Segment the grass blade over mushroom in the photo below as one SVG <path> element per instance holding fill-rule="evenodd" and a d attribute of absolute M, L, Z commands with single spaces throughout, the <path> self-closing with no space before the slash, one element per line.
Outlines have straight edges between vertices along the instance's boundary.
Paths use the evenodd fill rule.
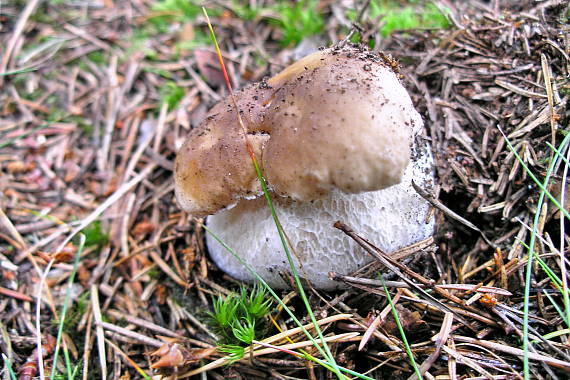
<path fill-rule="evenodd" d="M 239 124 L 243 132 L 245 143 L 264 195 L 276 226 L 281 242 L 287 257 L 294 280 L 300 296 L 305 306 L 319 338 L 322 343 L 322 347 L 304 329 L 304 331 L 322 355 L 327 358 L 331 370 L 336 374 L 339 379 L 346 379 L 336 362 L 332 353 L 327 345 L 322 332 L 317 323 L 317 321 L 303 288 L 296 268 L 294 264 L 293 259 L 286 235 L 280 222 L 271 198 L 269 194 L 266 182 L 248 137 L 246 129 L 238 109 L 231 85 L 213 28 L 206 10 L 203 6 L 203 12 L 206 18 L 207 22 L 225 80 L 228 89 L 235 109 Z M 262 283 L 279 302 L 279 298 L 263 280 Z M 300 322 L 296 319 L 290 311 L 285 306 L 285 308 L 300 327 Z M 234 252 L 234 256 L 238 257 Z"/>

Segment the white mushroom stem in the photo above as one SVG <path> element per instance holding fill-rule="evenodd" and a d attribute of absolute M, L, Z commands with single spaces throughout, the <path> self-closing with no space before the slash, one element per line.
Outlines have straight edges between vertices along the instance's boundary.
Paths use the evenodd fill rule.
<path fill-rule="evenodd" d="M 421 159 L 411 162 L 406 169 L 401 183 L 379 191 L 356 194 L 346 194 L 336 189 L 326 197 L 312 202 L 296 202 L 277 196 L 273 197 L 280 221 L 292 244 L 293 251 L 299 256 L 294 260 L 301 277 L 310 281 L 316 288 L 331 289 L 338 287 L 339 283 L 328 278 L 328 272 L 333 271 L 343 274 L 350 274 L 373 259 L 352 240 L 332 226 L 339 220 L 349 225 L 360 234 L 366 237 L 385 252 L 392 252 L 433 235 L 434 227 L 433 217 L 426 221 L 430 205 L 415 192 L 411 185 L 412 179 L 421 187 L 431 187 L 433 183 L 432 158 L 426 143 L 420 143 Z M 233 208 L 207 217 L 207 226 L 225 242 L 266 281 L 274 288 L 287 287 L 279 272 L 290 273 L 290 268 L 265 199 L 258 198 L 251 200 L 242 200 Z M 211 257 L 221 269 L 240 280 L 253 281 L 253 276 L 211 236 L 207 234 L 206 241 Z"/>

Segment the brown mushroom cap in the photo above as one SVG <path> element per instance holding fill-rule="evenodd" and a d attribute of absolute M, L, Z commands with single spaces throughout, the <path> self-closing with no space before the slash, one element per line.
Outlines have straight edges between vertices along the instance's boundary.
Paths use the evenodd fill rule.
<path fill-rule="evenodd" d="M 409 97 L 394 72 L 390 61 L 355 47 L 347 46 L 339 49 L 326 49 L 306 57 L 290 66 L 266 82 L 248 87 L 235 95 L 248 135 L 269 185 L 275 193 L 297 200 L 308 201 L 321 198 L 336 188 L 349 194 L 382 189 L 398 183 L 409 161 L 411 137 L 420 126 L 414 124 L 415 111 Z M 258 197 L 261 192 L 232 101 L 228 98 L 214 107 L 205 121 L 191 132 L 187 140 L 178 153 L 175 168 L 176 195 L 181 207 L 195 215 L 207 215 L 235 205 L 240 199 Z"/>
<path fill-rule="evenodd" d="M 250 158 L 248 154 L 242 130 L 237 119 L 236 112 L 229 99 L 225 99 L 212 108 L 207 117 L 197 128 L 193 129 L 178 152 L 176 157 L 174 173 L 176 197 L 181 207 L 187 211 L 197 216 L 209 215 L 233 204 L 240 198 L 255 197 L 260 193 L 260 186 Z M 249 87 L 236 94 L 240 111 L 249 110 L 253 107 L 258 110 L 261 106 L 252 100 L 248 105 L 246 100 L 252 98 L 251 93 L 256 91 L 254 87 Z M 251 134 L 249 137 L 256 156 L 260 156 L 263 143 L 269 136 Z M 251 118 L 244 118 L 245 125 L 251 125 L 259 113 L 253 113 Z"/>

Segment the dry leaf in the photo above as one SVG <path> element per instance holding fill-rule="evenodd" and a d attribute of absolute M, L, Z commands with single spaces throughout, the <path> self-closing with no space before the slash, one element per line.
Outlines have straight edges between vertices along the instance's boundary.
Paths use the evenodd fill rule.
<path fill-rule="evenodd" d="M 402 327 L 405 332 L 410 332 L 417 331 L 426 324 L 421 318 L 421 314 L 416 311 L 411 311 L 403 306 L 399 304 L 395 305 L 395 307 Z M 391 313 L 390 314 L 382 326 L 389 333 L 393 335 L 398 335 L 399 333 L 398 328 L 394 319 Z"/>
<path fill-rule="evenodd" d="M 213 354 L 218 350 L 214 347 L 208 348 L 196 348 L 188 349 L 177 343 L 165 344 L 151 354 L 152 355 L 161 357 L 156 362 L 152 363 L 150 367 L 155 369 L 160 368 L 164 369 L 185 366 L 197 363 L 200 360 Z"/>
<path fill-rule="evenodd" d="M 29 165 L 22 161 L 18 160 L 19 161 L 13 161 L 9 162 L 6 166 L 7 171 L 11 174 L 20 174 L 25 172 L 29 170 Z"/>
<path fill-rule="evenodd" d="M 218 87 L 225 85 L 225 79 L 223 74 L 219 67 L 219 62 L 216 54 L 209 51 L 196 49 L 194 53 L 199 72 L 211 86 Z"/>
<path fill-rule="evenodd" d="M 56 263 L 62 262 L 67 263 L 72 262 L 77 252 L 77 248 L 74 244 L 70 242 L 70 243 L 66 244 L 61 251 L 57 252 L 51 256 L 53 257 L 53 258 Z"/>
<path fill-rule="evenodd" d="M 132 231 L 133 235 L 138 236 L 136 237 L 141 237 L 145 235 L 150 234 L 154 231 L 155 227 L 155 225 L 149 221 L 145 220 L 138 223 L 133 227 Z"/>

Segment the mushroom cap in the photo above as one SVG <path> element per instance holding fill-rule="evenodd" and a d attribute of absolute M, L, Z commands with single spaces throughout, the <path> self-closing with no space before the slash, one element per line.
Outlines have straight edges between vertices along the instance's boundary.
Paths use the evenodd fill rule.
<path fill-rule="evenodd" d="M 414 148 L 413 159 L 406 169 L 401 183 L 378 191 L 355 194 L 347 194 L 337 189 L 332 191 L 325 197 L 312 202 L 296 202 L 286 198 L 274 197 L 279 219 L 297 256 L 294 260 L 300 276 L 310 281 L 315 288 L 332 289 L 343 285 L 328 278 L 329 271 L 349 274 L 374 259 L 343 233 L 333 228 L 335 221 L 342 221 L 383 250 L 389 253 L 432 236 L 434 231 L 434 218 L 429 216 L 429 204 L 415 192 L 411 185 L 412 180 L 425 189 L 433 185 L 432 155 L 426 142 L 418 141 Z M 279 272 L 289 272 L 290 268 L 266 202 L 263 198 L 240 201 L 236 207 L 222 211 L 207 218 L 208 228 L 225 242 L 273 288 L 288 288 Z M 238 279 L 251 282 L 255 279 L 212 235 L 206 234 L 206 240 L 209 254 L 219 268 Z"/>
<path fill-rule="evenodd" d="M 382 189 L 399 183 L 409 162 L 411 138 L 422 128 L 411 101 L 393 69 L 393 61 L 362 49 L 347 45 L 342 48 L 325 49 L 308 56 L 290 66 L 266 82 L 248 87 L 235 95 L 248 137 L 270 188 L 276 194 L 298 201 L 313 201 L 324 197 L 336 189 L 346 193 L 357 193 Z M 205 121 L 192 131 L 178 153 L 175 164 L 175 186 L 177 199 L 182 208 L 196 216 L 212 214 L 224 208 L 231 208 L 241 199 L 252 199 L 262 194 L 232 101 L 228 98 L 214 107 Z"/>

